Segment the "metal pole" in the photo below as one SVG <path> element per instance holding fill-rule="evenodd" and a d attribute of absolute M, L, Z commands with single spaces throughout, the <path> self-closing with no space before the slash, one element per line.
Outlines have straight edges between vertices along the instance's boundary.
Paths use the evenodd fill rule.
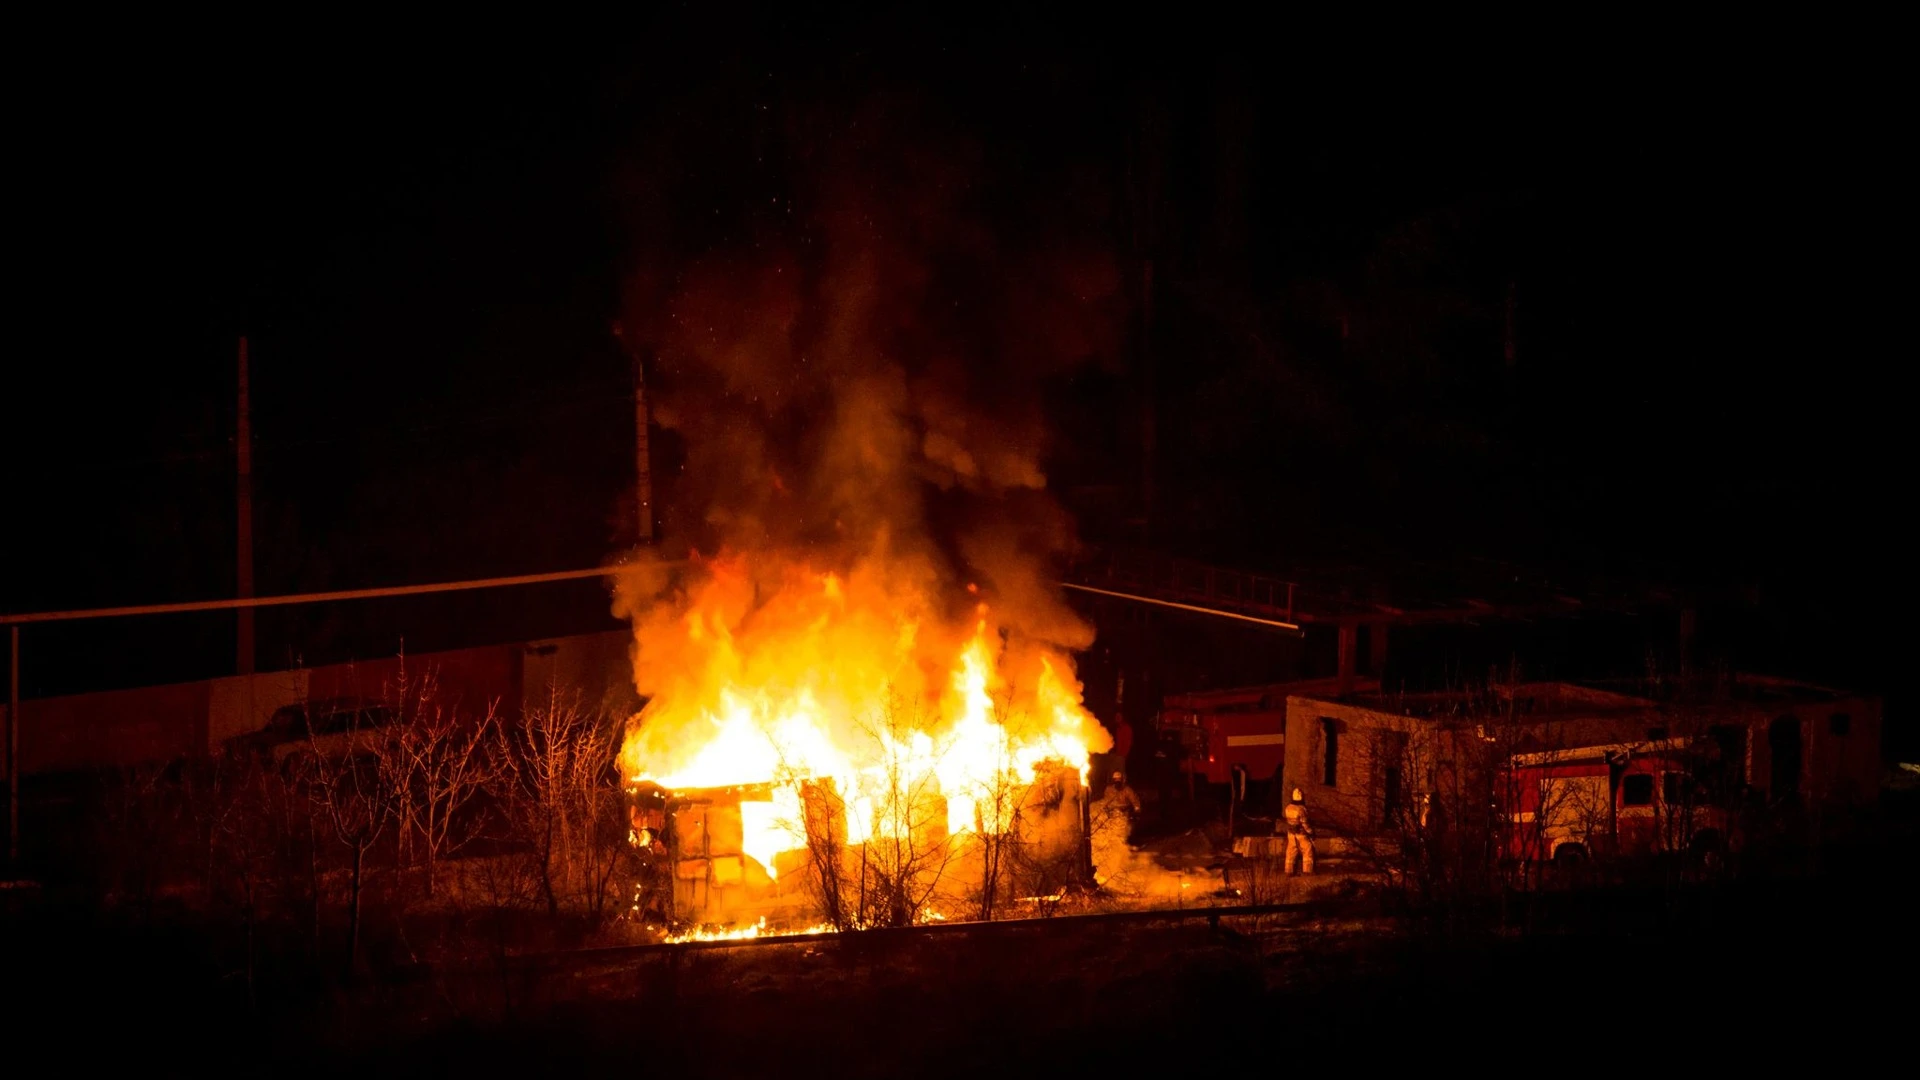
<path fill-rule="evenodd" d="M 1093 859 L 1091 833 L 1091 791 L 1089 786 L 1083 783 L 1080 790 L 1081 830 L 1081 852 L 1082 872 L 1086 885 L 1091 886 L 1098 884 Z"/>
<path fill-rule="evenodd" d="M 1503 360 L 1506 367 L 1511 370 L 1516 366 L 1517 360 L 1516 325 L 1516 283 L 1510 280 L 1506 286 L 1504 309 L 1503 346 Z"/>
<path fill-rule="evenodd" d="M 7 735 L 8 841 L 8 865 L 10 871 L 17 867 L 19 860 L 19 815 L 18 734 L 20 722 L 20 628 L 17 624 L 10 627 L 9 689 Z"/>
<path fill-rule="evenodd" d="M 253 564 L 249 363 L 248 339 L 243 336 L 238 342 L 237 419 L 236 443 L 237 459 L 236 495 L 237 525 L 237 597 L 244 599 L 254 597 L 254 568 Z M 255 615 L 251 608 L 242 608 L 238 610 L 236 668 L 238 675 L 251 676 L 255 668 Z"/>
<path fill-rule="evenodd" d="M 1154 325 L 1153 302 L 1154 295 L 1153 262 L 1150 256 L 1142 261 L 1141 306 L 1142 319 L 1140 345 L 1141 369 L 1136 387 L 1142 394 L 1141 434 L 1142 540 L 1150 542 L 1153 536 L 1156 494 L 1157 422 L 1157 392 L 1155 376 L 1153 340 Z"/>
<path fill-rule="evenodd" d="M 642 352 L 637 348 L 632 350 L 634 384 L 637 520 L 639 541 L 642 545 L 651 544 L 654 538 L 649 435 L 649 414 Z"/>
<path fill-rule="evenodd" d="M 1356 674 L 1358 635 L 1358 624 L 1350 622 L 1342 622 L 1338 628 L 1337 653 L 1337 692 L 1341 697 L 1352 693 Z"/>

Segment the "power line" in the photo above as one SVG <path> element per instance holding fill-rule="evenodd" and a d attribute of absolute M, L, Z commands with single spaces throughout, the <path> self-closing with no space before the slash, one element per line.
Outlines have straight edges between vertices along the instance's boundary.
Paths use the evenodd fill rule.
<path fill-rule="evenodd" d="M 274 596 L 13 614 L 0 614 L 0 625 L 24 625 L 110 618 L 232 610 L 439 593 L 527 585 L 610 576 L 620 571 L 620 566 L 602 566 L 584 569 L 451 582 Z M 1061 581 L 1064 588 L 1121 599 L 1258 624 L 1301 634 L 1299 624 L 1250 616 L 1217 608 L 1186 604 Z"/>
<path fill-rule="evenodd" d="M 1216 607 L 1207 607 L 1170 601 L 1133 594 L 1108 590 L 1070 582 L 1060 582 L 1062 587 L 1087 593 L 1135 602 L 1166 607 L 1193 613 L 1233 619 L 1283 630 L 1298 635 L 1305 635 L 1299 624 L 1246 615 Z"/>
<path fill-rule="evenodd" d="M 20 625 L 65 622 L 107 618 L 248 609 L 301 604 L 426 594 L 527 585 L 609 576 L 619 571 L 619 566 L 603 566 L 585 569 L 452 582 L 261 597 L 15 614 L 0 614 L 0 625 Z"/>

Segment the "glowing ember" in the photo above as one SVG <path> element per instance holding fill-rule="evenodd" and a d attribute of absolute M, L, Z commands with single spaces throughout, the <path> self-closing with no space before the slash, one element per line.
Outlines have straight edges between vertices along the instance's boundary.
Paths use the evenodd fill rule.
<path fill-rule="evenodd" d="M 759 939 L 764 938 L 771 939 L 817 935 L 832 932 L 833 928 L 825 923 L 802 929 L 776 930 L 768 931 L 767 920 L 763 917 L 754 924 L 745 927 L 712 931 L 695 929 L 666 937 L 665 942 L 672 944 Z"/>

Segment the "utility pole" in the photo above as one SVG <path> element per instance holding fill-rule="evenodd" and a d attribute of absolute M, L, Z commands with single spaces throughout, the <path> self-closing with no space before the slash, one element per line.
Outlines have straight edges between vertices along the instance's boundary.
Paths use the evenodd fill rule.
<path fill-rule="evenodd" d="M 1154 261 L 1150 257 L 1143 261 L 1141 277 L 1141 310 L 1142 318 L 1140 348 L 1141 369 L 1139 385 L 1144 394 L 1141 427 L 1142 541 L 1152 543 L 1155 511 L 1157 454 L 1157 383 L 1155 370 L 1153 336 Z"/>
<path fill-rule="evenodd" d="M 635 423 L 636 427 L 636 460 L 638 535 L 641 544 L 651 544 L 654 538 L 649 435 L 649 410 L 646 395 L 646 385 L 643 360 L 640 352 L 636 349 L 633 354 Z"/>
<path fill-rule="evenodd" d="M 637 539 L 641 545 L 651 544 L 654 538 L 649 433 L 649 410 L 647 402 L 643 351 L 628 337 L 625 326 L 616 321 L 611 330 L 630 357 L 633 374 L 635 426 Z"/>
<path fill-rule="evenodd" d="M 9 691 L 7 721 L 8 855 L 8 868 L 11 873 L 17 868 L 19 860 L 19 801 L 18 736 L 20 720 L 20 626 L 16 624 L 9 627 Z"/>
<path fill-rule="evenodd" d="M 1134 343 L 1134 367 L 1130 373 L 1137 406 L 1140 438 L 1139 483 L 1139 540 L 1150 544 L 1154 531 L 1158 426 L 1154 347 L 1155 258 L 1161 251 L 1160 209 L 1165 159 L 1170 121 L 1159 98 L 1151 93 L 1139 103 L 1138 132 L 1128 139 L 1125 178 L 1136 294 L 1132 328 L 1137 337 Z"/>
<path fill-rule="evenodd" d="M 236 500 L 237 516 L 237 585 L 239 599 L 251 599 L 255 594 L 253 558 L 249 362 L 248 339 L 242 335 L 238 341 L 237 422 L 236 446 L 237 454 Z M 237 612 L 237 645 L 236 670 L 238 675 L 251 676 L 255 669 L 255 617 L 253 609 L 244 607 Z"/>
<path fill-rule="evenodd" d="M 1512 370 L 1517 365 L 1516 315 L 1517 299 L 1515 282 L 1510 280 L 1506 285 L 1504 305 L 1503 334 L 1503 360 L 1507 369 Z"/>

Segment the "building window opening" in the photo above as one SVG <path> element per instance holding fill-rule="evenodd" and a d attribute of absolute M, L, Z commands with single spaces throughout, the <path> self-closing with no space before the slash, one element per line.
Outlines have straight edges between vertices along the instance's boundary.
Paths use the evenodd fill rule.
<path fill-rule="evenodd" d="M 1803 764 L 1802 730 L 1799 719 L 1788 713 L 1777 718 L 1768 727 L 1768 737 L 1771 760 L 1771 797 L 1777 800 L 1798 798 Z"/>
<path fill-rule="evenodd" d="M 1622 805 L 1628 807 L 1652 806 L 1654 799 L 1654 777 L 1650 774 L 1630 774 L 1622 779 Z"/>
<path fill-rule="evenodd" d="M 1663 776 L 1663 801 L 1670 806 L 1684 805 L 1687 800 L 1689 787 L 1687 774 L 1680 772 L 1665 772 Z"/>
<path fill-rule="evenodd" d="M 1338 780 L 1339 734 L 1337 722 L 1330 718 L 1322 717 L 1321 722 L 1323 751 L 1322 774 L 1322 783 L 1329 787 L 1336 787 Z"/>

